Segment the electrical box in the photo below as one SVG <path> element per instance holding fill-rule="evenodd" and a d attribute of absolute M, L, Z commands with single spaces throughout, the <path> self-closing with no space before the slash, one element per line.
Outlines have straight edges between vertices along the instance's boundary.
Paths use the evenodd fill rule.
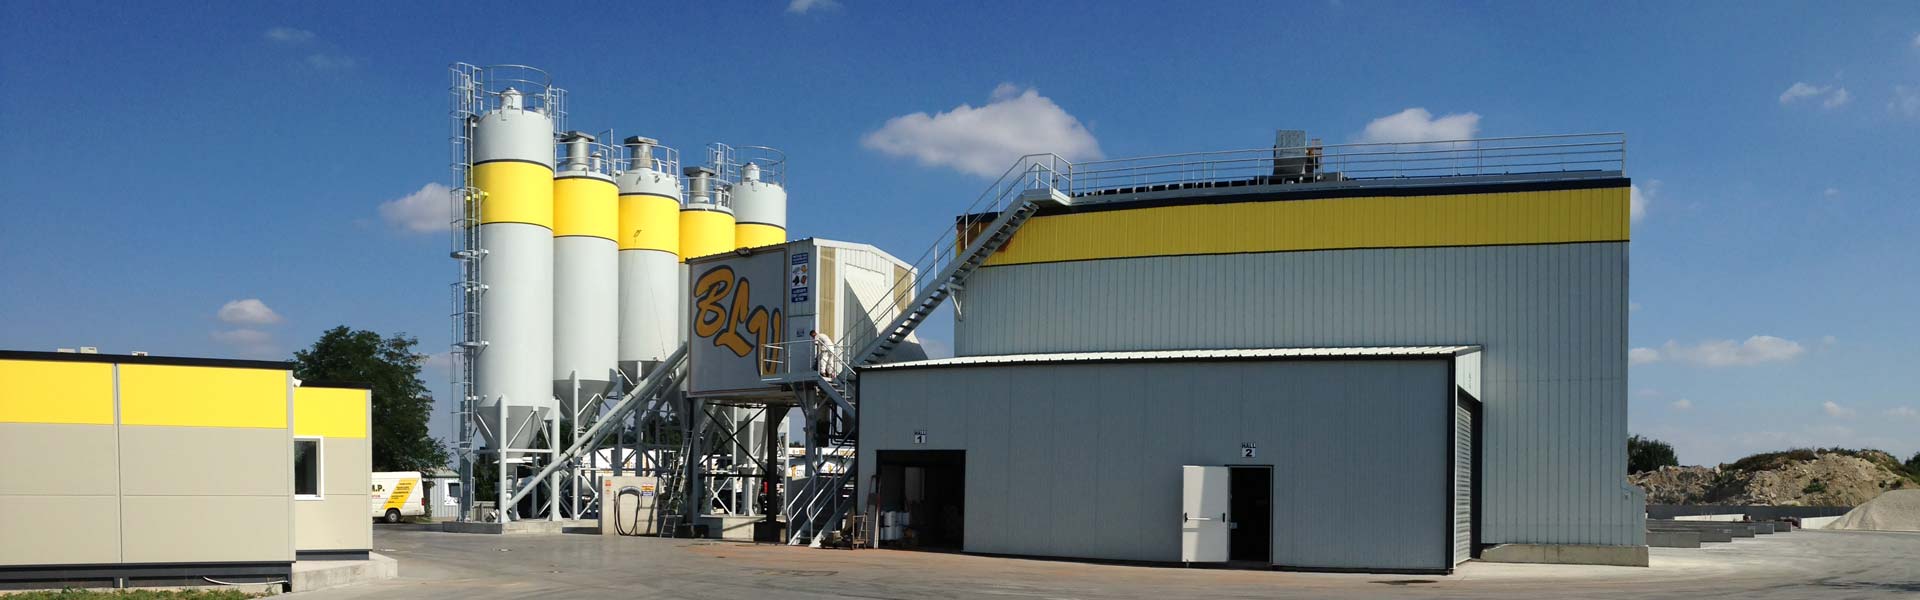
<path fill-rule="evenodd" d="M 660 491 L 658 478 L 650 476 L 603 476 L 601 480 L 600 530 L 603 536 L 657 536 L 661 516 L 657 510 Z"/>

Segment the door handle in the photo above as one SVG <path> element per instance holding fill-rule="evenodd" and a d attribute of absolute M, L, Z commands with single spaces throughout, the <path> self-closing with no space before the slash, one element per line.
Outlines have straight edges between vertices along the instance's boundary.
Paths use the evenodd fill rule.
<path fill-rule="evenodd" d="M 1192 516 L 1188 513 L 1183 513 L 1183 522 L 1190 521 L 1209 521 L 1214 519 L 1204 517 L 1196 517 Z"/>

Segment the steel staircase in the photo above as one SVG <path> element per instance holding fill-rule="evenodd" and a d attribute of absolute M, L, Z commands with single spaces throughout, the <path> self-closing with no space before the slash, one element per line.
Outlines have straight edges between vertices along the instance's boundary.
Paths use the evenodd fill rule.
<path fill-rule="evenodd" d="M 612 428 L 623 422 L 625 416 L 637 410 L 642 417 L 663 409 L 670 400 L 672 391 L 677 388 L 684 375 L 689 346 L 683 343 L 616 404 L 596 419 L 592 426 L 568 447 L 551 457 L 544 468 L 529 481 L 541 482 L 579 456 L 589 453 L 597 449 Z M 515 505 L 539 485 L 523 485 L 510 499 L 508 505 Z"/>
<path fill-rule="evenodd" d="M 1061 189 L 1070 189 L 1072 164 L 1052 154 L 1024 156 L 967 209 L 961 229 L 954 235 L 944 234 L 915 264 L 917 273 L 936 273 L 934 277 L 913 282 L 914 298 L 900 314 L 887 318 L 888 302 L 868 312 L 874 323 L 886 317 L 888 323 L 875 338 L 859 346 L 856 352 L 840 354 L 855 359 L 808 382 L 836 407 L 847 423 L 856 423 L 857 398 L 853 386 L 858 368 L 881 363 L 950 297 L 963 289 L 967 280 L 1016 234 L 1020 227 L 1045 206 L 1071 206 L 1072 197 Z M 791 546 L 803 544 L 819 547 L 826 534 L 837 529 L 858 504 L 851 489 L 857 469 L 857 453 L 844 462 L 842 471 L 824 479 L 814 470 L 820 465 L 811 465 L 807 483 L 788 507 Z M 850 431 L 827 449 L 832 454 L 857 445 L 857 431 Z M 992 220 L 978 230 L 972 228 L 975 216 L 993 215 Z"/>

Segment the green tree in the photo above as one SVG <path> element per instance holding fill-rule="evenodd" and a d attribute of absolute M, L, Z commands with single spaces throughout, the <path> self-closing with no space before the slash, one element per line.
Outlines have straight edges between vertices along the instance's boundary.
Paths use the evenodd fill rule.
<path fill-rule="evenodd" d="M 1920 481 L 1920 452 L 1916 452 L 1913 456 L 1906 460 L 1904 464 L 1909 475 L 1917 481 Z"/>
<path fill-rule="evenodd" d="M 1655 470 L 1663 466 L 1678 466 L 1677 457 L 1671 445 L 1665 442 L 1632 434 L 1628 441 L 1629 473 L 1638 473 Z"/>
<path fill-rule="evenodd" d="M 294 374 L 298 379 L 341 381 L 368 384 L 372 389 L 372 466 L 375 471 L 427 471 L 447 464 L 446 445 L 428 435 L 428 426 L 434 402 L 419 376 L 425 356 L 414 351 L 419 341 L 402 333 L 385 338 L 374 332 L 339 326 L 327 331 L 308 349 L 294 352 Z"/>

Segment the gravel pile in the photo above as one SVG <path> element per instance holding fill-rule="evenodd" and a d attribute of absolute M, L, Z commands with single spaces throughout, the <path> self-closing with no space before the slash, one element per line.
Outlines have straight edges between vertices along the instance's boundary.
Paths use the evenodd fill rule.
<path fill-rule="evenodd" d="M 1920 489 L 1888 490 L 1868 502 L 1854 508 L 1840 519 L 1829 525 L 1826 529 L 1897 531 L 1920 531 Z"/>

